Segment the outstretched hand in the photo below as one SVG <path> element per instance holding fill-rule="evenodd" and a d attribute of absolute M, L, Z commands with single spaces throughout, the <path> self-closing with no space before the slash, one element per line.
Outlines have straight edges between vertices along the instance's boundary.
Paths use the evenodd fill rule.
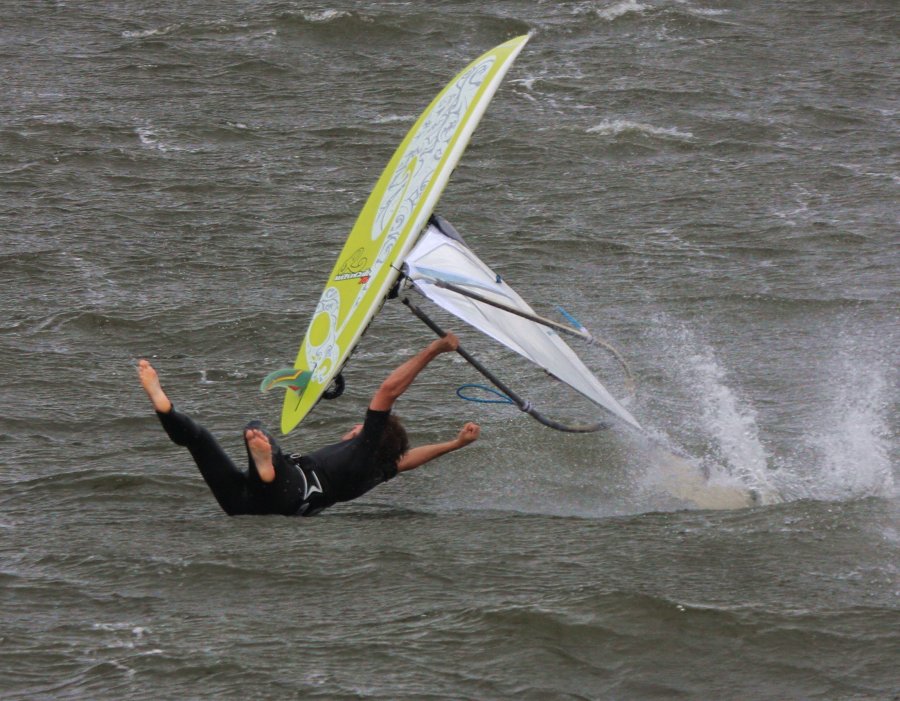
<path fill-rule="evenodd" d="M 457 350 L 459 343 L 458 337 L 453 332 L 448 332 L 446 335 L 434 341 L 433 346 L 438 353 L 452 352 Z"/>
<path fill-rule="evenodd" d="M 480 435 L 480 425 L 468 421 L 460 431 L 457 437 L 457 441 L 461 447 L 468 445 L 478 439 Z"/>

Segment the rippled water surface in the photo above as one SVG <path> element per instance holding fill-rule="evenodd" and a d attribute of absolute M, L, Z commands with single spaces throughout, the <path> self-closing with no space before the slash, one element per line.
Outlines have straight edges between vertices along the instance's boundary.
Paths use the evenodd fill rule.
<path fill-rule="evenodd" d="M 286 1 L 96 2 L 5 3 L 0 31 L 0 303 L 0 697 L 7 699 L 362 698 L 385 699 L 900 699 L 900 520 L 898 516 L 898 98 L 898 17 L 895 3 L 713 1 L 353 3 L 324 5 Z M 545 314 L 561 304 L 625 355 L 638 385 L 630 400 L 618 367 L 596 348 L 584 355 L 652 436 L 652 441 L 620 431 L 578 437 L 551 432 L 510 408 L 463 403 L 453 390 L 478 376 L 461 360 L 444 357 L 431 366 L 398 406 L 416 442 L 445 440 L 470 418 L 483 426 L 479 443 L 316 518 L 225 517 L 184 451 L 167 442 L 134 378 L 136 358 L 151 357 L 172 397 L 240 455 L 240 428 L 252 417 L 277 426 L 280 398 L 257 392 L 261 376 L 292 361 L 330 267 L 373 183 L 413 120 L 450 77 L 481 52 L 523 32 L 532 35 L 480 125 L 439 206 L 475 250 Z M 346 396 L 322 405 L 283 443 L 294 451 L 322 445 L 356 422 L 382 376 L 431 338 L 400 304 L 390 302 L 372 325 L 348 368 Z M 581 413 L 557 387 L 470 332 L 458 329 L 468 347 L 548 412 Z M 755 505 L 730 508 L 751 490 Z"/>

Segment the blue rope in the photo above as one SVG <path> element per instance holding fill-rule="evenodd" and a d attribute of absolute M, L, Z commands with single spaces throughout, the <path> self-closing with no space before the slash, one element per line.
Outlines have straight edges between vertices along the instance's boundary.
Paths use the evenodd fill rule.
<path fill-rule="evenodd" d="M 561 306 L 557 305 L 557 309 L 566 320 L 577 330 L 584 330 L 585 328 L 582 323 Z"/>
<path fill-rule="evenodd" d="M 493 404 L 515 404 L 511 398 L 494 388 L 478 384 L 464 384 L 459 387 L 456 392 L 461 399 L 478 403 Z M 487 393 L 496 395 L 498 399 L 489 399 L 469 396 L 463 392 L 468 389 L 477 389 Z"/>

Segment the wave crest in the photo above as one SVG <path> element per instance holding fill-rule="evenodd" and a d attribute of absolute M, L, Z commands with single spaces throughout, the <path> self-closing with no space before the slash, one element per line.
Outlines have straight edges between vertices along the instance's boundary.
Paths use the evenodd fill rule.
<path fill-rule="evenodd" d="M 660 127 L 624 119 L 606 120 L 588 129 L 586 133 L 614 136 L 625 134 L 638 134 L 650 136 L 683 140 L 692 140 L 695 136 L 690 132 L 682 131 L 674 127 Z"/>

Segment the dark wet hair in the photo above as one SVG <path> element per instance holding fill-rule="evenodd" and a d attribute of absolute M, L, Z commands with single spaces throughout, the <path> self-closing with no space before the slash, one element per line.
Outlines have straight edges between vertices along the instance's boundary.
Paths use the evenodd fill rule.
<path fill-rule="evenodd" d="M 399 418 L 392 414 L 388 418 L 381 440 L 375 454 L 375 459 L 378 464 L 395 464 L 409 449 L 410 445 L 407 433 Z"/>

